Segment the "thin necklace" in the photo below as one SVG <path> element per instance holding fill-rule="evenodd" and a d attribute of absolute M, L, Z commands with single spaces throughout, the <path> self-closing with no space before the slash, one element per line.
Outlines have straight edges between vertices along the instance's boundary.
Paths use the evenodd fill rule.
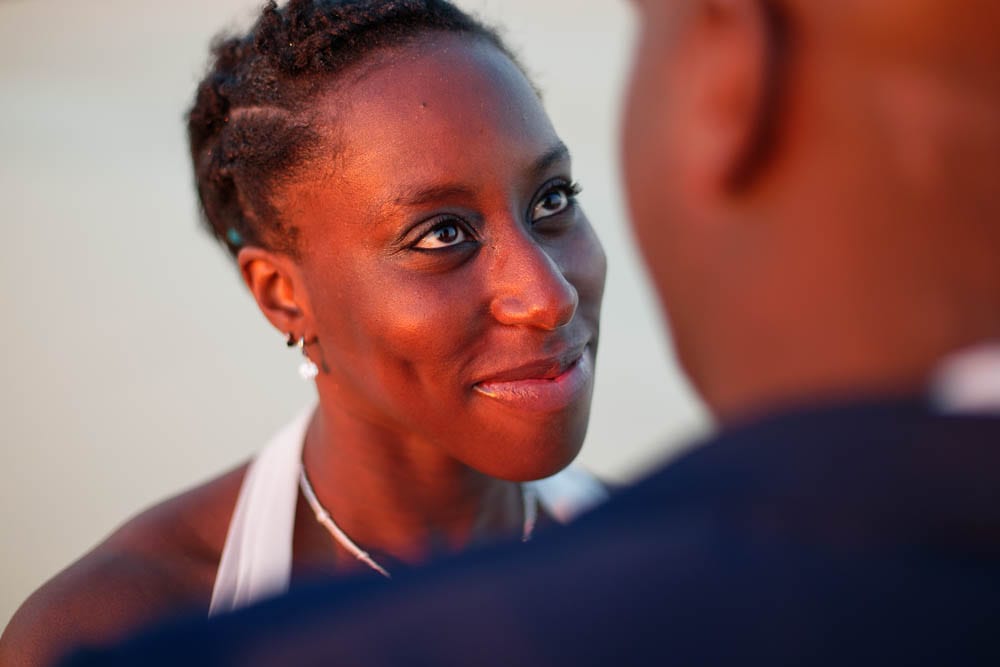
<path fill-rule="evenodd" d="M 343 547 L 357 559 L 387 579 L 391 579 L 391 574 L 347 536 L 345 532 L 337 525 L 318 499 L 310 483 L 303 466 L 300 472 L 300 487 L 318 522 L 328 531 L 335 541 Z M 524 521 L 522 531 L 522 542 L 526 542 L 531 539 L 537 519 L 537 495 L 531 484 L 521 483 L 521 487 L 524 510 Z"/>

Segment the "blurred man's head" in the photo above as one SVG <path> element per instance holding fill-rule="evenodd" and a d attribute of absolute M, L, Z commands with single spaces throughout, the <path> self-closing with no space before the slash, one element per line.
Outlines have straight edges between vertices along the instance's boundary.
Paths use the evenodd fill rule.
<path fill-rule="evenodd" d="M 1000 4 L 993 0 L 636 0 L 642 34 L 627 107 L 625 157 L 630 204 L 637 236 L 669 318 L 680 360 L 700 393 L 724 421 L 781 405 L 869 393 L 917 390 L 940 356 L 955 348 L 1000 334 L 1000 109 Z"/>

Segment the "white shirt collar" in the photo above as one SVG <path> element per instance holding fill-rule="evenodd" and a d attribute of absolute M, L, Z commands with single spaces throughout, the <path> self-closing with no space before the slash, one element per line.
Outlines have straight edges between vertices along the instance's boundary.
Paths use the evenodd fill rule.
<path fill-rule="evenodd" d="M 948 356 L 939 366 L 933 377 L 930 388 L 931 400 L 940 412 L 948 414 L 976 413 L 983 414 L 1000 414 L 1000 342 L 992 342 L 965 349 Z"/>

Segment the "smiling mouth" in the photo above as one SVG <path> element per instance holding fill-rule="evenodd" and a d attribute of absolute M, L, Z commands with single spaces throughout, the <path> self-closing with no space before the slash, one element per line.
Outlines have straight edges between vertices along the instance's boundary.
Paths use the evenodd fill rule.
<path fill-rule="evenodd" d="M 586 348 L 567 358 L 546 360 L 519 367 L 473 385 L 473 389 L 481 395 L 520 409 L 536 412 L 555 412 L 567 408 L 581 397 L 592 383 L 593 368 Z"/>

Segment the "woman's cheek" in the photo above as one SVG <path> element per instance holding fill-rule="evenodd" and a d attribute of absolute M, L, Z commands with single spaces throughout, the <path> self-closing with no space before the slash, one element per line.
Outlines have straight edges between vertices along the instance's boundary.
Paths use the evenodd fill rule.
<path fill-rule="evenodd" d="M 474 282 L 451 276 L 427 276 L 398 274 L 394 280 L 373 282 L 375 290 L 371 297 L 377 308 L 369 314 L 369 320 L 385 346 L 393 351 L 395 357 L 411 359 L 415 362 L 426 360 L 441 360 L 451 357 L 463 348 L 463 338 L 474 333 L 477 328 L 477 313 L 486 312 L 475 308 Z"/>

